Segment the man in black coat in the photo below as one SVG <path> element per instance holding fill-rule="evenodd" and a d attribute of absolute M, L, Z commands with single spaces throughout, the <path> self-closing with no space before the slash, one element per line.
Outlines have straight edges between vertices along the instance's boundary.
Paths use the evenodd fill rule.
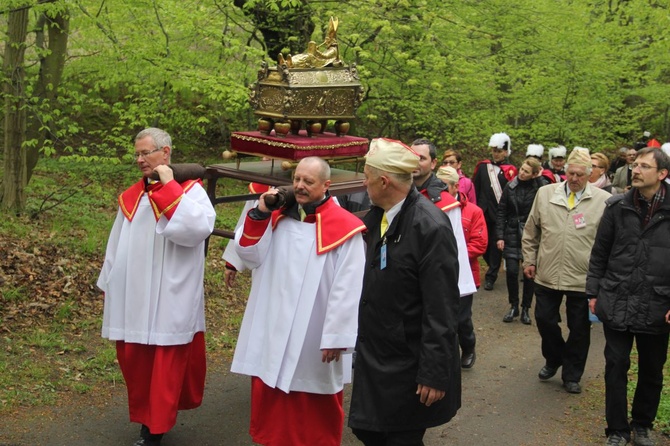
<path fill-rule="evenodd" d="M 502 259 L 502 255 L 496 244 L 497 240 L 495 231 L 497 210 L 505 185 L 517 175 L 517 168 L 507 161 L 511 153 L 511 139 L 506 133 L 496 133 L 490 137 L 489 145 L 491 152 L 491 158 L 479 162 L 475 167 L 472 181 L 475 188 L 477 199 L 477 205 L 483 210 L 488 231 L 488 245 L 487 250 L 483 257 L 488 266 L 485 276 L 484 285 L 484 290 L 492 290 L 498 274 Z"/>
<path fill-rule="evenodd" d="M 351 403 L 348 423 L 356 437 L 367 446 L 404 445 L 421 445 L 426 428 L 447 423 L 461 406 L 461 382 L 457 322 L 459 300 L 457 248 L 451 225 L 447 216 L 413 187 L 412 172 L 417 169 L 419 157 L 413 150 L 400 142 L 380 138 L 372 141 L 364 170 L 369 197 L 374 205 L 364 219 L 367 229 L 367 259 L 359 310 L 359 328 Z"/>
<path fill-rule="evenodd" d="M 670 186 L 664 182 L 670 168 L 670 158 L 661 151 L 653 148 L 647 148 L 639 151 L 632 167 L 632 190 L 609 199 L 598 229 L 590 259 L 586 288 L 590 309 L 602 321 L 606 340 L 605 353 L 606 414 L 608 445 L 626 445 L 633 431 L 633 445 L 648 446 L 654 444 L 649 436 L 657 411 L 663 384 L 663 370 L 667 355 L 670 326 L 670 266 L 666 260 L 670 247 Z M 627 388 L 632 342 L 636 343 L 638 354 L 638 379 L 632 406 L 632 420 L 628 422 Z"/>

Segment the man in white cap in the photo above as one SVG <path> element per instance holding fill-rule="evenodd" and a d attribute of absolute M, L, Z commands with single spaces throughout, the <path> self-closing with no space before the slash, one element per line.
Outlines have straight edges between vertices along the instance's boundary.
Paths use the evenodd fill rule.
<path fill-rule="evenodd" d="M 536 298 L 535 315 L 537 327 L 542 339 L 542 353 L 546 362 L 538 374 L 540 380 L 547 380 L 554 376 L 562 365 L 563 387 L 570 393 L 581 393 L 580 381 L 583 374 L 590 344 L 590 325 L 585 287 L 589 256 L 594 241 L 597 228 L 605 208 L 605 202 L 610 194 L 589 184 L 588 180 L 591 172 L 591 161 L 588 151 L 574 149 L 567 161 L 566 181 L 540 188 L 535 198 L 523 232 L 522 247 L 524 274 L 535 281 L 535 292 Z M 569 334 L 567 340 L 563 338 L 559 324 L 559 311 L 564 296 L 566 296 L 566 311 Z"/>
<path fill-rule="evenodd" d="M 565 161 L 567 150 L 564 146 L 560 145 L 549 149 L 548 154 L 548 162 L 543 164 L 543 168 L 547 169 L 551 172 L 554 177 L 554 183 L 565 181 L 566 177 L 565 171 L 564 169 L 565 165 Z"/>
<path fill-rule="evenodd" d="M 526 155 L 526 159 L 532 157 L 536 159 L 542 164 L 542 160 L 544 152 L 544 147 L 540 144 L 530 144 L 527 148 Z M 544 185 L 557 182 L 555 177 L 550 169 L 543 167 L 539 174 L 539 178 L 538 182 L 542 185 Z"/>
<path fill-rule="evenodd" d="M 490 137 L 489 146 L 492 152 L 491 158 L 479 162 L 475 168 L 472 181 L 475 187 L 478 205 L 484 213 L 488 231 L 488 245 L 487 250 L 483 257 L 488 266 L 484 283 L 484 290 L 492 290 L 498 274 L 502 258 L 501 252 L 496 245 L 497 237 L 495 233 L 497 208 L 505 185 L 515 177 L 518 172 L 515 166 L 506 161 L 511 153 L 511 139 L 506 133 L 496 133 Z"/>
<path fill-rule="evenodd" d="M 294 200 L 288 199 L 280 209 L 270 211 L 268 198 L 278 193 L 278 189 L 271 189 L 260 196 L 256 207 L 249 211 L 242 226 L 236 231 L 235 244 L 236 253 L 246 269 L 253 270 L 251 291 L 243 319 L 231 368 L 232 372 L 251 376 L 251 415 L 250 432 L 253 442 L 266 445 L 287 444 L 298 446 L 318 445 L 339 446 L 341 442 L 344 414 L 342 404 L 344 382 L 349 382 L 351 367 L 351 351 L 355 344 L 357 329 L 357 308 L 365 265 L 363 231 L 364 223 L 335 203 L 328 190 L 330 185 L 330 167 L 322 158 L 308 157 L 301 160 L 295 170 L 293 180 Z"/>
<path fill-rule="evenodd" d="M 411 148 L 398 141 L 380 138 L 371 142 L 364 170 L 366 187 L 373 205 L 364 219 L 367 229 L 367 258 L 359 309 L 358 339 L 356 345 L 356 360 L 349 418 L 349 425 L 357 438 L 367 446 L 378 445 L 420 445 L 427 428 L 447 423 L 461 406 L 461 377 L 457 333 L 457 316 L 459 303 L 457 246 L 448 217 L 413 187 L 412 174 L 418 167 L 419 157 Z"/>

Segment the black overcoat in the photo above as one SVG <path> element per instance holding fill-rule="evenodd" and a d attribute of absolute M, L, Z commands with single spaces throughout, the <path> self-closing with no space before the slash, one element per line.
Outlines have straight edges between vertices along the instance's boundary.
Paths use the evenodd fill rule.
<path fill-rule="evenodd" d="M 374 206 L 364 219 L 367 227 L 367 256 L 362 295 L 359 305 L 359 327 L 349 421 L 349 427 L 374 431 L 399 431 L 420 429 L 440 425 L 450 420 L 461 406 L 461 382 L 459 352 L 457 337 L 457 317 L 459 297 L 457 247 L 448 217 L 413 187 L 399 213 L 393 220 L 384 238 L 380 238 L 380 224 L 384 210 Z M 416 392 L 418 383 L 446 391 L 445 398 L 428 407 L 420 403 Z M 386 268 L 381 268 L 381 252 L 386 245 Z"/>
<path fill-rule="evenodd" d="M 670 325 L 665 322 L 665 316 L 670 309 L 670 264 L 667 257 L 670 252 L 670 187 L 665 183 L 661 183 L 666 189 L 665 199 L 646 226 L 642 228 L 642 216 L 636 211 L 633 201 L 634 190 L 630 190 L 623 195 L 616 195 L 607 200 L 607 206 L 601 219 L 591 254 L 586 284 L 586 292 L 588 297 L 597 297 L 596 314 L 600 320 L 610 328 L 618 331 L 629 330 L 635 333 L 660 334 L 670 331 Z"/>
<path fill-rule="evenodd" d="M 496 234 L 497 240 L 504 240 L 505 244 L 503 252 L 503 257 L 510 259 L 521 260 L 521 235 L 523 232 L 523 228 L 530 212 L 536 195 L 538 190 L 543 184 L 539 177 L 526 181 L 521 182 L 517 176 L 514 179 L 507 183 L 503 191 L 500 202 L 497 209 L 496 224 Z"/>

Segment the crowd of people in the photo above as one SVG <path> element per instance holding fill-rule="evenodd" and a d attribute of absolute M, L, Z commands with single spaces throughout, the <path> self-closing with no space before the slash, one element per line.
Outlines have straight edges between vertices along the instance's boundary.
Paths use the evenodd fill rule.
<path fill-rule="evenodd" d="M 250 190 L 261 193 L 259 199 L 247 203 L 225 253 L 227 286 L 234 286 L 237 271 L 252 270 L 252 285 L 230 370 L 251 377 L 251 438 L 255 443 L 275 446 L 340 445 L 344 426 L 343 387 L 353 380 L 348 426 L 364 446 L 422 445 L 426 429 L 448 422 L 461 407 L 461 371 L 476 365 L 476 340 L 472 317 L 472 300 L 481 283 L 479 257 L 485 260 L 484 290 L 492 290 L 504 264 L 509 306 L 501 322 L 532 325 L 530 309 L 535 297 L 535 317 L 545 363 L 538 372 L 539 380 L 551 380 L 560 370 L 565 391 L 579 394 L 590 343 L 591 312 L 604 324 L 607 445 L 654 445 L 650 435 L 660 400 L 670 327 L 670 268 L 662 260 L 670 245 L 670 203 L 665 201 L 670 167 L 670 144 L 647 138 L 633 149 L 623 148 L 612 162 L 604 155 L 581 147 L 552 147 L 543 165 L 544 146 L 531 143 L 519 168 L 509 162 L 513 144 L 506 133 L 495 133 L 489 141 L 491 157 L 476 164 L 471 180 L 462 172 L 463 155 L 451 149 L 438 158 L 436 145 L 422 138 L 409 145 L 386 138 L 372 139 L 364 167 L 366 192 L 344 197 L 332 197 L 329 164 L 319 157 L 302 158 L 295 169 L 291 191 L 251 183 Z M 173 149 L 169 134 L 151 127 L 135 137 L 135 157 L 143 178 L 119 196 L 119 211 L 110 236 L 98 285 L 105 294 L 102 336 L 116 342 L 118 361 L 127 385 L 130 420 L 141 425 L 137 446 L 157 446 L 176 422 L 178 411 L 200 406 L 205 376 L 204 245 L 214 226 L 215 212 L 199 178 L 177 180 L 169 166 Z M 638 379 L 629 419 L 626 388 L 633 341 L 638 349 Z M 564 296 L 569 335 L 562 337 L 560 309 Z M 350 212 L 367 210 L 362 220 Z"/>

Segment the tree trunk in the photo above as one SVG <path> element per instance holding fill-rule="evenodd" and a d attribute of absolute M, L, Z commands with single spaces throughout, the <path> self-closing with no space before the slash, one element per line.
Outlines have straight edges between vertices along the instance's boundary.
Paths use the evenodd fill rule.
<path fill-rule="evenodd" d="M 313 13 L 308 0 L 301 1 L 298 6 L 284 6 L 278 1 L 275 9 L 271 8 L 264 2 L 258 2 L 251 8 L 245 8 L 246 0 L 234 0 L 234 5 L 242 9 L 245 13 L 254 23 L 263 36 L 267 54 L 271 60 L 276 60 L 281 50 L 288 47 L 291 54 L 303 53 L 306 48 L 315 26 L 311 17 Z"/>
<path fill-rule="evenodd" d="M 38 33 L 43 33 L 46 25 L 48 36 L 48 50 L 41 59 L 39 75 L 34 90 L 33 96 L 39 99 L 37 109 L 38 113 L 45 108 L 52 111 L 56 106 L 54 102 L 58 94 L 66 59 L 68 41 L 69 21 L 69 14 L 65 11 L 58 11 L 54 17 L 42 16 L 38 22 Z M 30 146 L 27 150 L 27 180 L 29 181 L 33 171 L 39 159 L 39 151 L 50 134 L 56 134 L 51 122 L 47 124 L 48 129 L 41 129 L 42 123 L 39 114 L 32 113 L 28 119 L 26 140 L 36 140 L 37 144 Z M 44 41 L 38 37 L 37 42 Z"/>
<path fill-rule="evenodd" d="M 25 77 L 24 62 L 29 12 L 27 8 L 10 11 L 8 19 L 8 39 L 5 49 L 3 68 L 4 73 L 3 92 L 5 96 L 5 120 L 4 175 L 0 208 L 14 212 L 20 213 L 26 208 L 26 196 L 25 189 L 27 182 L 26 153 L 22 146 L 25 139 L 26 126 L 25 91 Z"/>

